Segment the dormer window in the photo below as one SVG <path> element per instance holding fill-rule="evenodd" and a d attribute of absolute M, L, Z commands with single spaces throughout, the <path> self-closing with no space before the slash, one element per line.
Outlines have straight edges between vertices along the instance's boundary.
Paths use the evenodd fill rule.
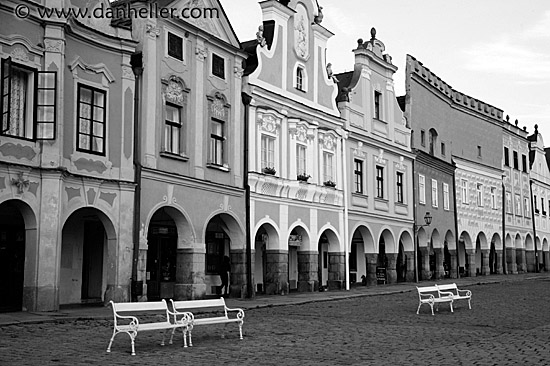
<path fill-rule="evenodd" d="M 301 91 L 305 91 L 305 86 L 304 88 L 305 82 L 305 71 L 303 67 L 299 66 L 298 66 L 296 70 L 296 89 L 300 90 Z"/>

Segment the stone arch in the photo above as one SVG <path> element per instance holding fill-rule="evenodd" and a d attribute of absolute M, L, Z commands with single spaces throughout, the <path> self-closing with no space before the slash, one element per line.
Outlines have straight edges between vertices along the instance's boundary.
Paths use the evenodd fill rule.
<path fill-rule="evenodd" d="M 431 244 L 434 249 L 437 248 L 443 248 L 443 244 L 441 240 L 441 237 L 438 230 L 435 227 L 432 232 L 431 239 Z"/>
<path fill-rule="evenodd" d="M 373 232 L 368 225 L 362 224 L 358 224 L 351 232 L 353 233 L 352 238 L 352 242 L 355 240 L 359 242 L 360 241 L 362 242 L 364 250 L 363 254 L 370 253 L 375 253 L 376 250 L 374 241 Z M 358 251 L 358 255 L 359 253 L 361 251 Z"/>
<path fill-rule="evenodd" d="M 112 300 L 119 301 L 127 300 L 128 296 L 127 292 L 117 293 L 123 291 L 118 281 L 118 269 L 121 261 L 132 260 L 131 253 L 120 253 L 118 249 L 118 238 L 116 228 L 108 214 L 95 207 L 81 207 L 72 211 L 66 218 L 62 225 L 62 236 L 59 256 L 60 260 L 59 277 L 59 304 L 75 304 L 107 301 L 106 294 L 109 290 L 114 291 Z"/>
<path fill-rule="evenodd" d="M 395 240 L 393 233 L 389 227 L 383 227 L 381 230 L 379 237 L 378 244 L 379 246 L 381 242 L 381 239 L 383 239 L 386 253 L 396 253 L 397 251 Z"/>
<path fill-rule="evenodd" d="M 330 289 L 343 289 L 345 285 L 345 252 L 343 251 L 339 236 L 332 226 L 326 225 L 320 230 L 321 233 L 318 244 L 317 269 L 317 274 L 321 286 L 326 286 Z M 313 258 L 309 259 L 303 254 L 304 259 L 299 261 L 299 265 L 303 268 L 307 268 L 314 261 Z M 315 276 L 310 276 L 304 271 L 300 271 L 300 276 L 303 277 L 313 278 Z"/>
<path fill-rule="evenodd" d="M 300 220 L 289 227 L 288 242 L 288 246 L 284 249 L 287 249 L 287 279 L 288 289 L 281 289 L 282 293 L 290 291 L 297 291 L 298 289 L 300 269 L 299 266 L 301 254 L 300 256 L 299 253 L 306 253 L 311 248 L 309 231 Z"/>
<path fill-rule="evenodd" d="M 271 260 L 276 257 L 280 246 L 280 239 L 278 227 L 273 220 L 267 218 L 262 220 L 256 225 L 254 238 L 254 277 L 256 285 L 256 293 L 266 293 L 266 285 L 269 281 L 269 275 L 268 270 L 271 266 L 268 266 L 268 259 Z"/>
<path fill-rule="evenodd" d="M 231 239 L 231 249 L 244 250 L 246 241 L 244 227 L 242 223 L 236 215 L 228 211 L 219 210 L 214 212 L 205 220 L 205 224 L 202 230 L 202 237 L 205 238 L 209 223 L 218 216 L 221 219 L 227 230 L 227 232 Z"/>
<path fill-rule="evenodd" d="M 141 236 L 146 239 L 154 215 L 157 214 L 163 210 L 174 222 L 176 229 L 177 227 L 178 249 L 192 247 L 197 238 L 194 228 L 191 223 L 191 219 L 188 213 L 180 206 L 159 204 L 150 210 L 146 219 L 146 223 L 142 225 L 142 231 Z"/>
<path fill-rule="evenodd" d="M 37 220 L 34 211 L 26 202 L 16 199 L 11 199 L 0 203 L 0 227 L 3 233 L 2 244 L 2 255 L 0 259 L 0 290 L 3 294 L 0 298 L 0 311 L 7 311 L 36 310 L 35 296 L 28 296 L 30 292 L 37 288 L 36 280 L 38 268 L 37 258 L 39 257 L 38 250 Z M 28 295 L 24 296 L 25 291 Z"/>
<path fill-rule="evenodd" d="M 414 281 L 414 241 L 412 236 L 409 230 L 403 229 L 399 235 L 398 250 L 397 256 L 396 260 L 397 282 Z"/>

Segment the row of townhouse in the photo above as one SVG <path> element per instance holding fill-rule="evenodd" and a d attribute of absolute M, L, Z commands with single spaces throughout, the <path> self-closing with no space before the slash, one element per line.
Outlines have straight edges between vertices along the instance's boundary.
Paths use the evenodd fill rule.
<path fill-rule="evenodd" d="M 529 137 L 526 128 L 518 128 L 518 121 L 512 124 L 507 115 L 504 119 L 502 110 L 455 90 L 412 56 L 408 55 L 406 69 L 406 95 L 402 99 L 406 118 L 413 127 L 413 144 L 416 154 L 414 174 L 415 178 L 416 216 L 419 221 L 428 210 L 434 218 L 431 225 L 418 228 L 418 275 L 419 279 L 525 272 L 546 269 L 549 259 L 547 214 L 544 208 L 547 202 L 548 166 L 542 138 L 536 127 L 534 134 Z"/>
<path fill-rule="evenodd" d="M 262 21 L 254 40 L 240 43 L 218 0 L 162 0 L 158 7 L 189 8 L 216 16 L 184 19 L 155 17 L 143 18 L 118 16 L 113 19 L 40 18 L 45 2 L 10 0 L 0 4 L 1 109 L 0 176 L 0 310 L 45 311 L 76 303 L 153 300 L 162 298 L 191 299 L 215 296 L 220 286 L 219 270 L 226 255 L 231 261 L 230 291 L 236 297 L 345 288 L 363 280 L 369 285 L 464 275 L 534 271 L 547 262 L 550 230 L 550 174 L 542 137 L 536 130 L 533 136 L 502 119 L 502 111 L 453 90 L 412 57 L 407 60 L 407 94 L 396 99 L 392 77 L 397 70 L 373 28 L 369 41 L 359 40 L 353 52 L 353 71 L 335 74 L 325 58 L 326 44 L 333 34 L 321 25 L 323 14 L 316 0 L 261 1 Z M 150 8 L 147 0 L 95 0 L 85 5 L 91 8 L 135 9 L 136 13 Z M 84 5 L 72 0 L 49 1 L 47 7 L 74 8 Z M 18 5 L 29 6 L 29 16 L 24 21 L 12 15 Z M 428 226 L 423 217 L 433 218 Z"/>

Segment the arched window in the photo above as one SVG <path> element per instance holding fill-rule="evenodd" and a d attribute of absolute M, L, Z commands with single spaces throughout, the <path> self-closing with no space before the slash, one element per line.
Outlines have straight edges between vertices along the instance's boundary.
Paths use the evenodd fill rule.
<path fill-rule="evenodd" d="M 301 91 L 304 91 L 304 84 L 305 80 L 304 69 L 300 66 L 298 66 L 296 72 L 296 88 Z"/>

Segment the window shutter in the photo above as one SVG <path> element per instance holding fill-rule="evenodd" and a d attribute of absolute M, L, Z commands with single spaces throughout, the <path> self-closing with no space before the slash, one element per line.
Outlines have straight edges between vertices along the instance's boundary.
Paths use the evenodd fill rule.
<path fill-rule="evenodd" d="M 35 111 L 35 133 L 36 139 L 50 140 L 55 139 L 56 133 L 56 116 L 57 108 L 56 104 L 57 90 L 57 72 L 42 72 L 40 71 L 35 73 L 35 94 L 36 98 Z"/>
<path fill-rule="evenodd" d="M 12 70 L 11 57 L 3 60 L 2 63 L 2 95 L 1 102 L 2 120 L 1 133 L 3 134 L 10 130 L 10 102 L 11 82 Z"/>

